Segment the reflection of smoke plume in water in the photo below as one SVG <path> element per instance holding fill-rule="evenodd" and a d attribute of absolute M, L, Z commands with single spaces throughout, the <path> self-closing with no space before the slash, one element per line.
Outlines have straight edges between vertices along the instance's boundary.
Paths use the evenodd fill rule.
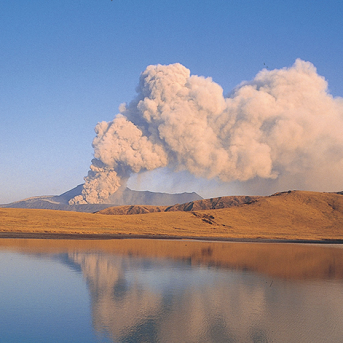
<path fill-rule="evenodd" d="M 177 244 L 164 241 L 147 244 L 130 243 L 118 251 L 110 245 L 115 253 L 107 253 L 101 249 L 97 252 L 84 252 L 75 248 L 68 253 L 69 261 L 80 266 L 90 292 L 93 324 L 95 331 L 107 335 L 115 342 L 298 342 L 300 337 L 306 337 L 307 342 L 338 342 L 342 336 L 342 269 L 337 262 L 342 255 L 338 248 L 275 246 L 252 245 L 235 243 L 234 246 L 220 243 L 191 243 L 185 248 L 183 243 Z M 290 282 L 293 277 L 302 279 L 303 282 Z M 305 258 L 300 261 L 296 259 L 299 253 Z M 210 247 L 212 256 L 205 253 Z M 324 323 L 322 313 L 326 314 Z M 313 277 L 316 282 L 309 282 Z M 271 263 L 264 263 L 266 259 Z"/>
<path fill-rule="evenodd" d="M 120 112 L 111 123 L 102 122 L 95 127 L 96 137 L 93 142 L 94 156 L 81 196 L 73 198 L 70 203 L 96 203 L 104 201 L 128 180 L 131 174 L 167 166 L 175 170 L 185 170 L 198 177 L 215 178 L 223 182 L 257 180 L 276 180 L 284 187 L 294 185 L 298 188 L 339 188 L 343 185 L 340 177 L 343 166 L 343 98 L 333 98 L 327 91 L 327 82 L 319 75 L 312 64 L 298 59 L 292 67 L 269 71 L 264 69 L 250 82 L 241 83 L 226 99 L 221 87 L 209 78 L 190 76 L 190 71 L 179 64 L 150 66 L 141 74 L 137 97 L 130 104 L 121 106 Z"/>

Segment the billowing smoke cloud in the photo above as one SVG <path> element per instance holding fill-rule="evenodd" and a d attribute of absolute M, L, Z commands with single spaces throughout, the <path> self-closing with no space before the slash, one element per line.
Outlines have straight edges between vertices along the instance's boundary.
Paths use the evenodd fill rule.
<path fill-rule="evenodd" d="M 186 170 L 198 178 L 216 178 L 223 182 L 258 180 L 265 184 L 264 180 L 279 180 L 282 185 L 287 186 L 287 180 L 291 180 L 301 188 L 317 188 L 318 184 L 326 180 L 328 187 L 342 187 L 343 151 L 343 98 L 333 98 L 327 91 L 327 82 L 319 75 L 312 64 L 298 59 L 292 67 L 269 71 L 264 69 L 251 81 L 240 84 L 228 97 L 224 97 L 222 88 L 210 78 L 191 75 L 189 70 L 180 64 L 149 66 L 141 75 L 136 98 L 130 103 L 121 105 L 120 112 L 112 122 L 101 122 L 95 127 L 96 136 L 93 142 L 94 156 L 81 196 L 73 198 L 70 203 L 102 203 L 125 183 L 131 174 L 167 166 L 177 171 Z"/>

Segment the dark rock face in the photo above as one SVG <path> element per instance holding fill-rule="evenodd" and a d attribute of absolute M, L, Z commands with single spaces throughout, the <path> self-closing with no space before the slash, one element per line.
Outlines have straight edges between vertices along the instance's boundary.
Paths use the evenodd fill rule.
<path fill-rule="evenodd" d="M 202 199 L 197 193 L 182 193 L 178 194 L 158 193 L 146 191 L 136 191 L 126 188 L 123 191 L 116 193 L 109 198 L 109 203 L 105 204 L 68 205 L 69 200 L 76 196 L 81 194 L 83 185 L 82 184 L 58 196 L 42 196 L 34 197 L 11 203 L 10 204 L 0 205 L 0 207 L 13 208 L 23 208 L 46 209 L 85 212 L 96 212 L 115 205 L 143 205 L 166 206 L 170 206 Z"/>

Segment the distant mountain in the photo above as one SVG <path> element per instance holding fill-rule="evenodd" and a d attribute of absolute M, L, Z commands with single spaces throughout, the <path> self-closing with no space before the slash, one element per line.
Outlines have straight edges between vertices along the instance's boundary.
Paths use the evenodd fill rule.
<path fill-rule="evenodd" d="M 195 192 L 189 193 L 186 192 L 173 194 L 145 191 L 135 191 L 125 187 L 124 191 L 119 191 L 115 193 L 109 198 L 109 203 L 117 205 L 141 205 L 164 206 L 171 206 L 177 204 L 181 204 L 192 201 L 204 199 Z"/>
<path fill-rule="evenodd" d="M 54 196 L 40 196 L 32 197 L 19 201 L 8 204 L 0 205 L 0 207 L 9 208 L 23 208 L 46 209 L 85 212 L 96 212 L 109 207 L 121 205 L 144 205 L 165 206 L 169 206 L 202 199 L 197 193 L 182 193 L 176 194 L 162 193 L 158 193 L 147 191 L 135 191 L 127 188 L 111 196 L 108 204 L 96 204 L 74 205 L 69 205 L 69 200 L 76 196 L 81 194 L 83 185 L 82 184 L 60 195 Z"/>

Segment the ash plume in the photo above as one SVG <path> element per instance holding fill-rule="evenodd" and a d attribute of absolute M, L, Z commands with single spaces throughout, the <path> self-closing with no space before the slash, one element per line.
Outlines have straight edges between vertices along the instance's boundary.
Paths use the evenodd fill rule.
<path fill-rule="evenodd" d="M 167 166 L 176 171 L 186 170 L 197 177 L 210 179 L 215 178 L 224 183 L 236 181 L 256 187 L 268 187 L 269 183 L 291 187 L 318 190 L 338 187 L 342 188 L 343 150 L 343 99 L 329 94 L 327 81 L 318 74 L 312 63 L 297 59 L 292 67 L 260 71 L 252 81 L 240 83 L 227 97 L 223 97 L 223 89 L 209 78 L 189 74 L 189 70 L 180 64 L 150 66 L 141 74 L 136 98 L 128 104 L 121 104 L 120 113 L 110 122 L 100 122 L 95 128 L 96 136 L 93 142 L 94 157 L 81 194 L 71 200 L 70 204 L 95 203 L 105 202 L 109 197 L 124 186 L 130 175 Z"/>

